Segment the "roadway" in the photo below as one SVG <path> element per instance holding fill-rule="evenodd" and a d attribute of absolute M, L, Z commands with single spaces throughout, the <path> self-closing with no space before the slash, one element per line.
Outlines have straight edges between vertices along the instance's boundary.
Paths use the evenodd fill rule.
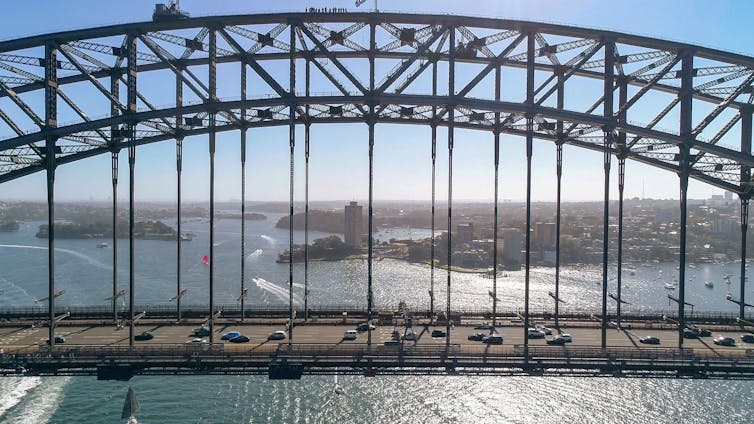
<path fill-rule="evenodd" d="M 279 343 L 288 343 L 288 340 L 268 341 L 266 337 L 274 331 L 285 330 L 284 325 L 256 324 L 223 324 L 215 326 L 215 342 L 223 344 L 227 351 L 271 350 L 276 348 Z M 57 335 L 65 337 L 64 347 L 81 345 L 94 346 L 127 346 L 129 336 L 128 327 L 119 329 L 111 325 L 74 325 L 57 326 Z M 354 329 L 355 325 L 317 324 L 305 324 L 294 327 L 294 344 L 324 344 L 335 345 L 362 344 L 367 342 L 367 332 L 360 332 L 357 341 L 345 341 L 342 336 L 346 330 Z M 747 354 L 747 349 L 754 347 L 741 341 L 740 336 L 744 331 L 731 331 L 731 327 L 724 327 L 718 331 L 711 326 L 712 336 L 700 339 L 685 339 L 684 347 L 706 354 Z M 662 339 L 659 347 L 672 348 L 677 347 L 677 331 L 668 329 L 639 329 L 629 330 L 609 329 L 607 335 L 607 347 L 624 348 L 650 348 L 655 346 L 639 344 L 639 337 L 651 335 Z M 27 352 L 46 344 L 47 327 L 0 327 L 0 348 L 7 353 L 20 348 Z M 153 340 L 135 342 L 137 346 L 183 344 L 195 339 L 191 332 L 197 325 L 156 324 L 143 323 L 136 326 L 136 334 L 150 330 L 154 336 Z M 600 347 L 601 333 L 599 328 L 568 328 L 567 332 L 572 335 L 573 341 L 568 347 Z M 498 333 L 504 337 L 503 346 L 485 346 L 488 353 L 523 344 L 523 328 L 507 326 L 498 329 Z M 489 333 L 489 331 L 475 329 L 471 326 L 456 326 L 451 332 L 450 343 L 464 348 L 483 347 L 482 342 L 468 341 L 468 336 L 476 332 Z M 431 337 L 433 326 L 414 326 L 418 341 L 405 341 L 405 345 L 434 346 L 440 348 L 445 345 L 445 337 Z M 373 344 L 381 345 L 392 339 L 393 326 L 378 326 L 372 333 Z M 250 343 L 236 344 L 220 340 L 222 334 L 229 331 L 238 331 L 250 338 Z M 737 344 L 731 347 L 719 346 L 713 343 L 713 338 L 721 335 L 733 337 Z M 544 339 L 529 339 L 530 347 L 547 346 Z M 398 331 L 403 334 L 403 327 L 397 327 Z M 435 328 L 445 330 L 444 326 Z"/>

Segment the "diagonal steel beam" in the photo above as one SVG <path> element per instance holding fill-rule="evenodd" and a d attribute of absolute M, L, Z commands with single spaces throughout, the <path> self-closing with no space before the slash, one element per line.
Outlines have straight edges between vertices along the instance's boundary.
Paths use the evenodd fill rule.
<path fill-rule="evenodd" d="M 307 35 L 319 50 L 326 55 L 326 56 L 346 77 L 358 89 L 365 94 L 369 91 L 363 86 L 359 80 L 355 78 L 351 72 L 345 67 L 335 55 L 323 45 L 321 41 L 304 25 L 300 28 L 304 34 Z"/>
<path fill-rule="evenodd" d="M 86 76 L 90 83 L 112 103 L 116 104 L 123 110 L 125 110 L 125 106 L 121 104 L 119 99 L 115 98 L 111 92 L 104 87 L 100 81 L 84 68 L 76 58 L 68 51 L 67 46 L 57 44 L 59 50 L 76 68 L 79 72 Z"/>
<path fill-rule="evenodd" d="M 161 47 L 157 45 L 149 38 L 139 33 L 138 37 L 147 47 L 163 61 L 175 75 L 185 83 L 198 97 L 204 101 L 207 101 L 207 90 L 203 91 L 196 87 L 193 82 L 184 75 L 184 72 L 179 71 L 173 63 L 175 61 L 169 56 L 169 52 L 166 51 Z"/>
<path fill-rule="evenodd" d="M 732 128 L 741 118 L 741 113 L 739 112 L 722 128 L 718 132 L 714 137 L 706 142 L 707 144 L 714 145 L 721 140 L 723 136 L 729 132 Z M 702 152 L 694 158 L 691 162 L 691 167 L 695 164 L 707 153 Z"/>
<path fill-rule="evenodd" d="M 743 92 L 745 88 L 751 85 L 754 80 L 754 72 L 752 72 L 744 82 L 739 85 L 737 89 L 730 94 L 711 111 L 692 131 L 691 134 L 695 136 L 702 132 L 707 126 L 725 110 L 730 103 L 734 101 L 736 97 Z"/>
<path fill-rule="evenodd" d="M 8 85 L 0 80 L 0 93 L 5 92 L 18 107 L 37 125 L 42 129 L 45 125 L 41 117 L 36 114 L 31 107 L 30 107 L 16 94 L 14 90 L 7 86 Z"/>
<path fill-rule="evenodd" d="M 182 60 L 188 59 L 196 50 L 195 46 L 201 43 L 202 45 L 204 40 L 209 33 L 209 29 L 206 27 L 202 27 L 198 34 L 193 38 L 193 42 L 190 46 L 189 45 L 181 56 Z"/>
<path fill-rule="evenodd" d="M 446 32 L 447 26 L 445 28 L 432 34 L 426 42 L 418 46 L 416 51 L 409 59 L 403 60 L 399 68 L 394 71 L 376 90 L 377 93 L 382 93 L 392 84 L 419 58 L 425 55 L 426 51 L 430 49 L 433 43 L 440 38 L 441 34 Z"/>
<path fill-rule="evenodd" d="M 671 111 L 680 101 L 676 96 L 652 121 L 646 125 L 646 129 L 651 129 Z M 629 149 L 641 139 L 642 139 L 642 135 L 636 135 L 631 141 L 628 145 Z"/>
<path fill-rule="evenodd" d="M 629 108 L 653 87 L 662 77 L 664 75 L 672 69 L 681 59 L 680 55 L 676 55 L 666 66 L 649 81 L 648 80 L 645 86 L 644 86 L 616 112 L 616 116 L 627 112 Z"/>
<path fill-rule="evenodd" d="M 497 68 L 505 57 L 512 51 L 526 38 L 526 34 L 519 33 L 517 38 L 510 43 L 496 58 L 496 60 L 492 61 L 471 80 L 463 89 L 459 91 L 458 96 L 465 96 L 485 77 L 493 70 Z"/>
<path fill-rule="evenodd" d="M 567 72 L 562 76 L 563 82 L 569 79 L 573 75 L 604 45 L 603 41 L 590 46 L 586 51 L 582 52 L 565 65 L 570 67 Z M 535 102 L 536 105 L 540 105 L 548 98 L 557 91 L 557 84 L 555 84 L 541 97 Z M 541 90 L 552 82 L 557 77 L 557 73 L 554 73 L 534 91 L 533 96 L 536 96 Z M 578 61 L 574 64 L 571 64 L 577 57 Z"/>

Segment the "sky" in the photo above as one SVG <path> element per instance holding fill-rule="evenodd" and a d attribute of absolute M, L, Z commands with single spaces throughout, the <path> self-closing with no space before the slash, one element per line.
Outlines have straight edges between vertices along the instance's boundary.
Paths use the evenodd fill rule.
<path fill-rule="evenodd" d="M 708 46 L 754 56 L 750 18 L 754 13 L 754 1 L 709 1 L 497 0 L 458 1 L 379 0 L 379 10 L 455 14 L 550 22 L 612 30 Z M 310 200 L 365 200 L 368 195 L 367 129 L 365 124 L 339 125 L 313 125 L 311 131 Z M 150 20 L 155 1 L 49 0 L 10 2 L 4 9 L 0 40 L 71 29 Z M 380 124 L 376 127 L 374 193 L 376 200 L 427 200 L 431 196 L 430 127 Z M 248 132 L 247 200 L 288 200 L 288 128 L 256 128 Z M 493 139 L 490 133 L 456 129 L 453 165 L 453 200 L 487 201 L 493 199 Z M 135 189 L 137 200 L 175 201 L 175 146 L 171 140 L 138 148 Z M 56 179 L 56 199 L 63 201 L 110 200 L 110 156 L 101 156 L 58 167 Z M 370 10 L 375 4 L 370 0 L 357 9 L 353 0 L 320 0 L 230 1 L 182 0 L 181 7 L 196 16 L 303 10 L 309 7 L 341 7 L 356 11 Z M 602 154 L 568 146 L 564 149 L 563 194 L 564 201 L 599 200 L 603 198 Z M 207 135 L 184 140 L 184 199 L 191 202 L 209 199 L 209 168 Z M 626 173 L 625 197 L 679 198 L 677 175 L 628 161 Z M 518 201 L 525 197 L 525 148 L 521 137 L 501 136 L 500 199 Z M 239 132 L 218 134 L 216 196 L 219 201 L 240 199 Z M 555 199 L 555 147 L 551 142 L 534 140 L 532 197 L 536 201 L 550 201 Z M 40 173 L 0 184 L 0 200 L 44 200 L 46 196 L 44 174 Z M 441 127 L 438 131 L 437 197 L 444 200 L 447 195 L 447 131 Z M 303 200 L 304 169 L 303 128 L 297 128 L 295 200 Z M 690 198 L 705 198 L 723 191 L 692 179 L 689 188 Z M 121 153 L 119 199 L 128 199 L 127 158 Z M 617 160 L 613 159 L 610 198 L 617 198 Z"/>

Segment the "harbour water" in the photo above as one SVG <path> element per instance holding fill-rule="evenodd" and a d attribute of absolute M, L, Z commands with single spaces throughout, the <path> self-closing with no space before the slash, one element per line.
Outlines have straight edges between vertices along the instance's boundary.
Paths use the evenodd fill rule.
<path fill-rule="evenodd" d="M 117 423 L 128 384 L 133 386 L 142 406 L 139 423 L 320 422 L 324 423 L 401 422 L 409 423 L 480 422 L 551 423 L 562 422 L 752 422 L 754 386 L 751 382 L 591 378 L 487 377 L 341 377 L 339 382 L 346 390 L 344 397 L 334 394 L 332 377 L 308 377 L 296 382 L 272 382 L 263 377 L 136 377 L 130 382 L 101 382 L 91 378 L 0 378 L 0 423 Z M 17 233 L 0 233 L 0 306 L 32 306 L 47 293 L 46 240 L 33 237 L 40 223 L 26 222 Z M 104 305 L 112 290 L 112 249 L 96 247 L 102 240 L 56 240 L 56 287 L 66 291 L 57 301 L 62 305 Z M 250 289 L 249 302 L 254 305 L 285 305 L 288 298 L 288 264 L 275 263 L 278 253 L 288 247 L 287 229 L 273 228 L 278 216 L 270 213 L 266 221 L 247 221 L 246 256 L 243 260 Z M 366 305 L 366 263 L 362 260 L 311 263 L 309 268 L 310 300 L 313 305 Z M 166 304 L 175 293 L 175 243 L 151 240 L 136 240 L 136 304 Z M 428 307 L 429 267 L 387 259 L 374 263 L 374 290 L 376 305 L 390 306 L 402 300 L 415 307 Z M 725 300 L 727 291 L 738 297 L 739 263 L 697 264 L 688 270 L 687 299 L 700 311 L 736 312 L 737 306 Z M 648 266 L 628 265 L 623 277 L 623 297 L 631 303 L 624 310 L 672 310 L 664 285 L 677 279 L 676 264 L 652 264 Z M 239 220 L 226 219 L 215 223 L 216 303 L 233 304 L 238 296 L 241 261 Z M 196 234 L 195 240 L 183 243 L 182 282 L 187 291 L 186 304 L 205 304 L 208 291 L 208 269 L 200 260 L 208 251 L 208 223 L 204 220 L 185 221 L 183 228 Z M 601 298 L 601 266 L 572 266 L 562 269 L 560 297 L 567 302 L 562 309 L 597 309 Z M 492 280 L 479 274 L 453 273 L 452 307 L 457 308 L 489 308 Z M 498 290 L 503 310 L 523 304 L 523 271 L 500 273 Z M 552 308 L 553 268 L 535 268 L 532 273 L 532 308 Z M 122 288 L 128 286 L 128 240 L 120 240 L 118 277 Z M 294 298 L 299 305 L 303 302 L 303 265 L 295 264 Z M 429 235 L 423 230 L 393 229 L 384 232 L 383 238 Z M 445 271 L 436 272 L 437 298 L 445 300 Z M 303 242 L 303 232 L 295 232 L 296 243 Z M 609 281 L 612 292 L 616 286 L 614 272 Z M 310 240 L 329 234 L 310 233 Z M 712 289 L 703 286 L 706 280 L 715 283 Z M 730 285 L 723 278 L 731 273 Z"/>

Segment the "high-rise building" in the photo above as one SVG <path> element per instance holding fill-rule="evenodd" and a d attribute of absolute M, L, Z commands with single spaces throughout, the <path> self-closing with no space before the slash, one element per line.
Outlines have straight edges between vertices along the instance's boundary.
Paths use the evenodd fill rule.
<path fill-rule="evenodd" d="M 463 224 L 457 224 L 457 242 L 462 243 L 469 243 L 473 240 L 474 236 L 474 228 L 473 223 L 467 223 Z"/>
<path fill-rule="evenodd" d="M 553 250 L 556 244 L 557 232 L 556 223 L 549 223 L 537 222 L 534 227 L 534 244 L 536 249 L 543 250 Z"/>
<path fill-rule="evenodd" d="M 363 226 L 362 221 L 362 206 L 358 205 L 354 200 L 350 204 L 345 206 L 344 219 L 344 240 L 345 244 L 354 247 L 360 248 L 362 244 L 362 234 L 361 234 Z"/>
<path fill-rule="evenodd" d="M 520 230 L 515 228 L 511 228 L 503 230 L 503 264 L 507 269 L 516 270 L 520 269 L 521 265 L 522 234 Z"/>

